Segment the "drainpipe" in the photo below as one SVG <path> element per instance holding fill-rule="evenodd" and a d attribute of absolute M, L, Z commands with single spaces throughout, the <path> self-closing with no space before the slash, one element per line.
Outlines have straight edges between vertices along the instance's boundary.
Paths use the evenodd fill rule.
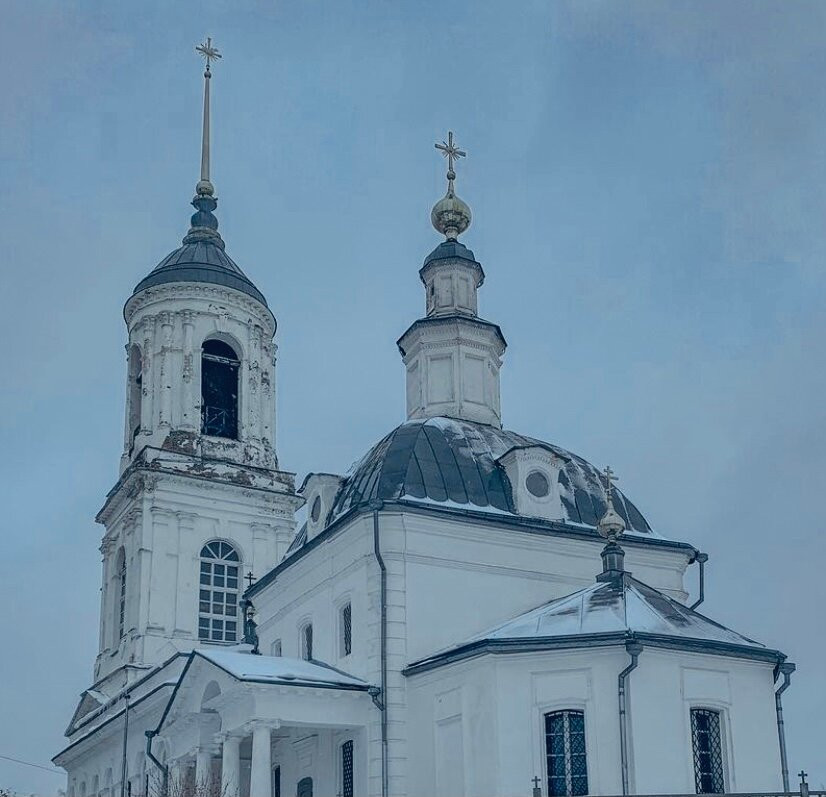
<path fill-rule="evenodd" d="M 620 736 L 621 769 L 622 779 L 622 795 L 628 795 L 629 791 L 628 741 L 627 734 L 627 679 L 629 675 L 638 665 L 638 659 L 644 647 L 632 637 L 626 643 L 626 651 L 631 659 L 629 664 L 618 676 L 618 693 Z"/>
<path fill-rule="evenodd" d="M 161 794 L 166 797 L 168 790 L 168 778 L 169 774 L 168 767 L 161 762 L 152 752 L 152 740 L 157 734 L 157 730 L 146 730 L 145 735 L 147 740 L 146 747 L 146 755 L 162 773 L 162 790 Z M 147 781 L 148 783 L 148 774 Z"/>
<path fill-rule="evenodd" d="M 789 775 L 783 713 L 781 694 L 789 687 L 791 675 L 796 669 L 795 664 L 788 662 L 784 662 L 778 665 L 779 674 L 783 675 L 783 683 L 775 692 L 775 699 L 776 717 L 781 760 L 781 765 L 783 789 L 786 793 L 790 791 Z"/>
<path fill-rule="evenodd" d="M 708 560 L 708 554 L 697 551 L 693 557 L 689 564 L 696 562 L 699 564 L 699 597 L 689 608 L 693 610 L 703 603 L 704 599 L 704 569 L 705 565 Z"/>
<path fill-rule="evenodd" d="M 126 783 L 127 767 L 127 748 L 128 736 L 129 714 L 129 693 L 127 688 L 125 695 L 124 730 L 123 729 L 122 752 L 121 781 L 120 797 L 125 797 L 127 789 Z"/>
<path fill-rule="evenodd" d="M 373 695 L 373 701 L 381 711 L 382 797 L 388 797 L 389 791 L 388 742 L 387 660 L 387 573 L 385 564 L 380 551 L 379 530 L 379 512 L 383 506 L 382 501 L 375 501 L 370 504 L 373 514 L 373 532 L 374 554 L 380 570 L 380 608 L 381 612 L 380 627 L 381 688 L 381 701 L 377 703 L 377 696 Z"/>

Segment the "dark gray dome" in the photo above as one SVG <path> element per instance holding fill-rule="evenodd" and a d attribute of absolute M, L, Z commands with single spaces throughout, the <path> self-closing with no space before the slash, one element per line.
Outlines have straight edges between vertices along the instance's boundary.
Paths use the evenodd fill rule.
<path fill-rule="evenodd" d="M 225 252 L 225 245 L 218 231 L 218 221 L 213 212 L 217 206 L 217 201 L 212 195 L 199 195 L 191 201 L 197 212 L 191 216 L 191 227 L 181 246 L 165 257 L 134 289 L 133 295 L 147 288 L 168 283 L 191 282 L 212 284 L 232 288 L 248 295 L 267 307 L 266 299 L 237 265 Z"/>
<path fill-rule="evenodd" d="M 226 253 L 221 238 L 188 240 L 194 236 L 187 236 L 183 245 L 166 256 L 153 271 L 137 284 L 133 293 L 137 293 L 147 288 L 161 284 L 177 282 L 194 282 L 212 284 L 232 288 L 252 297 L 267 307 L 266 299 L 237 265 Z"/>
<path fill-rule="evenodd" d="M 328 523 L 357 506 L 364 506 L 375 500 L 421 500 L 429 504 L 463 505 L 468 509 L 491 510 L 516 514 L 510 483 L 504 469 L 496 461 L 512 448 L 540 445 L 553 451 L 566 462 L 559 474 L 560 491 L 567 522 L 595 527 L 606 510 L 602 476 L 595 467 L 580 457 L 556 446 L 489 425 L 451 418 L 438 417 L 424 420 L 408 421 L 395 429 L 378 443 L 353 468 L 340 489 L 328 519 Z M 634 505 L 615 489 L 615 508 L 625 522 L 627 530 L 652 535 L 652 529 Z"/>

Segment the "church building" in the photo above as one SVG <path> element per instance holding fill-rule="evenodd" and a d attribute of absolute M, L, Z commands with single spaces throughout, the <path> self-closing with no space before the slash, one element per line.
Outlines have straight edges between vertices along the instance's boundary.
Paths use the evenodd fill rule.
<path fill-rule="evenodd" d="M 789 791 L 781 699 L 794 668 L 783 653 L 710 620 L 688 602 L 687 578 L 702 580 L 707 555 L 688 542 L 659 535 L 605 470 L 558 446 L 503 427 L 499 377 L 507 344 L 499 326 L 480 315 L 478 296 L 486 271 L 461 238 L 471 224 L 471 208 L 455 193 L 456 160 L 465 155 L 452 138 L 437 146 L 447 160 L 447 192 L 430 214 L 440 240 L 419 268 L 425 307 L 397 341 L 403 367 L 408 417 L 367 450 L 346 474 L 311 472 L 299 482 L 276 454 L 276 319 L 265 297 L 229 255 L 218 229 L 216 192 L 210 179 L 210 65 L 220 56 L 209 39 L 197 49 L 206 59 L 201 173 L 184 241 L 137 284 L 124 307 L 127 336 L 125 421 L 120 473 L 96 518 L 103 528 L 99 649 L 91 685 L 83 692 L 66 731 L 67 745 L 53 760 L 68 772 L 68 797 L 211 794 L 227 797 L 459 797 L 666 794 Z M 295 514 L 306 505 L 306 520 L 298 527 Z"/>

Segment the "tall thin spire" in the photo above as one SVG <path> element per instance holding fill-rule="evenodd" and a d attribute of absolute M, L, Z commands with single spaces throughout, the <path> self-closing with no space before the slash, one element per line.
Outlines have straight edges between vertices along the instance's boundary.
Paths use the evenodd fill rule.
<path fill-rule="evenodd" d="M 201 195 L 213 196 L 214 188 L 210 180 L 210 96 L 211 62 L 222 57 L 218 50 L 212 44 L 211 38 L 207 37 L 206 42 L 195 47 L 196 51 L 202 55 L 206 61 L 206 67 L 204 73 L 204 92 L 201 167 L 200 180 L 196 187 L 196 194 Z"/>
<path fill-rule="evenodd" d="M 624 520 L 616 511 L 613 504 L 613 483 L 617 478 L 609 465 L 604 469 L 606 500 L 606 512 L 599 521 L 597 529 L 599 533 L 607 542 L 601 554 L 603 565 L 603 572 L 596 580 L 603 580 L 613 578 L 624 573 L 624 551 L 617 541 L 626 528 Z"/>
<path fill-rule="evenodd" d="M 218 221 L 213 212 L 217 206 L 214 187 L 210 179 L 210 98 L 211 62 L 222 57 L 217 48 L 213 46 L 211 38 L 207 37 L 206 41 L 194 49 L 207 61 L 204 73 L 204 96 L 200 179 L 196 185 L 196 192 L 191 204 L 197 209 L 191 218 L 191 227 L 183 243 L 187 243 L 197 240 L 210 240 L 223 247 L 223 243 L 217 231 Z"/>

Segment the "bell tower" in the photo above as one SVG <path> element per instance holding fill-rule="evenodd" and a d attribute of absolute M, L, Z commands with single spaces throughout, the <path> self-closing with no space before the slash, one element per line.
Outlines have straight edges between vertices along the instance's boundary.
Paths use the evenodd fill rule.
<path fill-rule="evenodd" d="M 201 172 L 192 204 L 196 208 L 183 243 L 137 284 L 123 311 L 128 333 L 125 429 L 119 479 L 96 518 L 104 526 L 100 642 L 95 678 L 129 670 L 129 665 L 155 664 L 177 651 L 200 645 L 234 644 L 242 638 L 239 600 L 245 573 L 263 574 L 282 558 L 294 532 L 294 513 L 302 500 L 295 495 L 293 474 L 279 470 L 275 444 L 275 319 L 263 295 L 228 255 L 214 214 L 218 202 L 210 176 L 210 102 L 211 64 L 221 56 L 209 39 L 196 49 L 205 59 Z"/>
<path fill-rule="evenodd" d="M 455 160 L 467 154 L 455 145 L 452 131 L 447 141 L 435 145 L 448 160 L 447 194 L 434 205 L 431 214 L 432 225 L 446 237 L 426 258 L 419 274 L 425 287 L 426 301 L 426 316 L 414 322 L 397 342 L 406 368 L 407 419 L 449 416 L 501 427 L 500 386 L 499 373 L 506 344 L 499 326 L 479 317 L 477 294 L 485 278 L 481 264 L 475 260 L 474 253 L 458 241 L 458 236 L 470 226 L 472 216 L 469 206 L 455 194 Z"/>

